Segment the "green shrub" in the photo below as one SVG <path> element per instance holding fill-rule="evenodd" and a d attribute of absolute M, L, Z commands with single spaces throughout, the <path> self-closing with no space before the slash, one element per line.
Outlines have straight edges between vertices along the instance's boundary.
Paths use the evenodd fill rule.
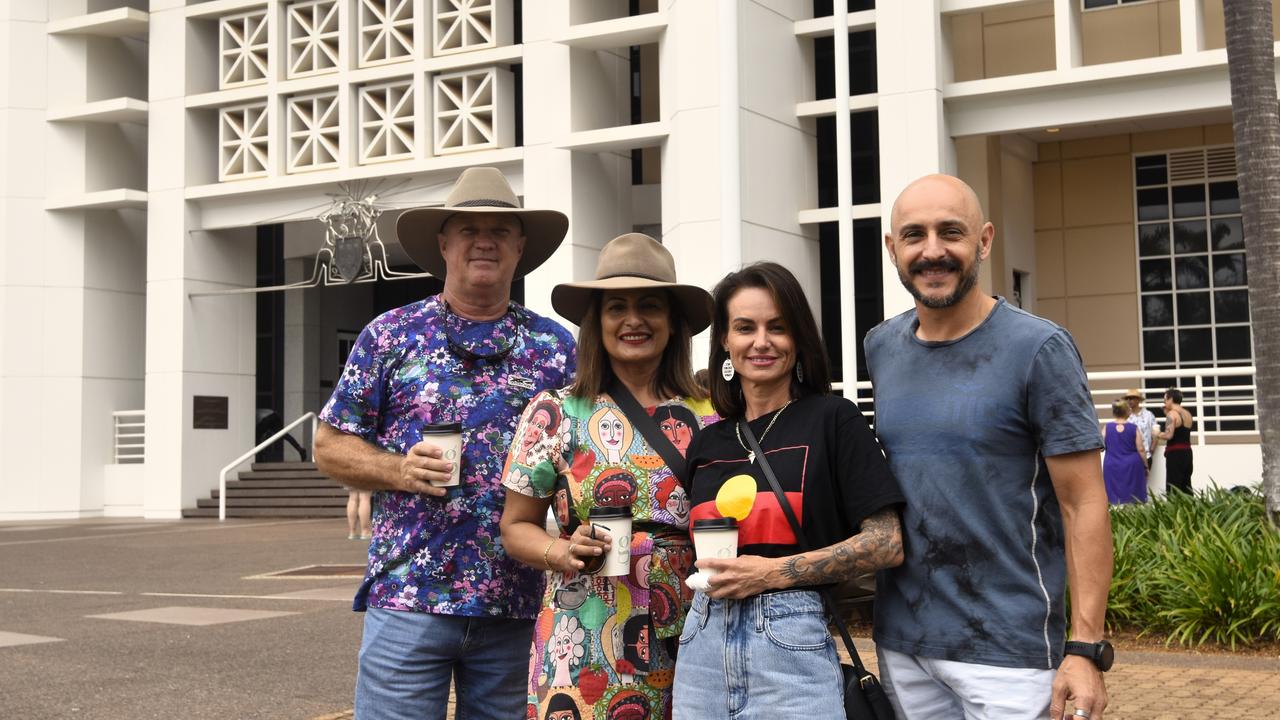
<path fill-rule="evenodd" d="M 1193 647 L 1208 642 L 1235 647 L 1261 640 L 1280 640 L 1280 536 L 1267 524 L 1262 497 L 1257 493 L 1216 489 L 1193 496 L 1179 493 L 1145 504 L 1112 508 L 1115 567 L 1108 605 L 1108 622 L 1117 627 L 1167 634 L 1169 642 Z"/>

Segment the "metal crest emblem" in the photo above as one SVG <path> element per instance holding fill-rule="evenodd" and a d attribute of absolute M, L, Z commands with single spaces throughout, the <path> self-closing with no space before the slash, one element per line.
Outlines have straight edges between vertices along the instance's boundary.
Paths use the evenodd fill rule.
<path fill-rule="evenodd" d="M 338 273 L 343 281 L 349 284 L 359 277 L 364 267 L 366 257 L 364 240 L 360 237 L 339 237 L 335 239 L 334 256 L 334 263 Z"/>

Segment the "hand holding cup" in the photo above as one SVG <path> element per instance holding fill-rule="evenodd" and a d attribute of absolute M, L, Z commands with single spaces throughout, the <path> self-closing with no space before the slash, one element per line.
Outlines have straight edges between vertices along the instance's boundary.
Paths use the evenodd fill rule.
<path fill-rule="evenodd" d="M 407 492 L 439 497 L 446 495 L 448 490 L 440 485 L 448 481 L 454 471 L 456 463 L 444 459 L 444 449 L 433 443 L 425 440 L 414 444 L 399 462 L 398 489 Z"/>
<path fill-rule="evenodd" d="M 581 523 L 568 539 L 569 543 L 564 552 L 559 563 L 562 570 L 571 570 L 579 572 L 591 572 L 588 568 L 592 565 L 598 565 L 603 556 L 612 546 L 612 537 L 587 523 Z"/>

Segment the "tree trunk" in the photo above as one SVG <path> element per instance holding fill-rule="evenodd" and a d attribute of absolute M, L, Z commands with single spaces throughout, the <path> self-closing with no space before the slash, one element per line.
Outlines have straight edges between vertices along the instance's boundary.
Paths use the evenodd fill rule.
<path fill-rule="evenodd" d="M 1263 487 L 1272 527 L 1280 527 L 1280 107 L 1277 100 L 1271 0 L 1224 0 L 1225 31 L 1233 114 L 1234 136 L 1245 241 L 1256 375 L 1258 423 L 1263 460 Z"/>

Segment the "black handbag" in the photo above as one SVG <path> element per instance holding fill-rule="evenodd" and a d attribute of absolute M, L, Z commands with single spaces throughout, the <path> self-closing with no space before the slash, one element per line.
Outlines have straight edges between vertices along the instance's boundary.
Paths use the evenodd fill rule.
<path fill-rule="evenodd" d="M 895 713 L 877 677 L 865 668 L 844 622 L 836 610 L 836 606 L 829 590 L 818 591 L 828 615 L 840 634 L 852 664 L 841 663 L 844 692 L 845 717 L 849 720 L 895 720 Z M 801 552 L 807 552 L 809 548 L 797 518 L 764 452 L 745 419 L 740 419 L 739 426 L 775 495 L 792 529 Z"/>

